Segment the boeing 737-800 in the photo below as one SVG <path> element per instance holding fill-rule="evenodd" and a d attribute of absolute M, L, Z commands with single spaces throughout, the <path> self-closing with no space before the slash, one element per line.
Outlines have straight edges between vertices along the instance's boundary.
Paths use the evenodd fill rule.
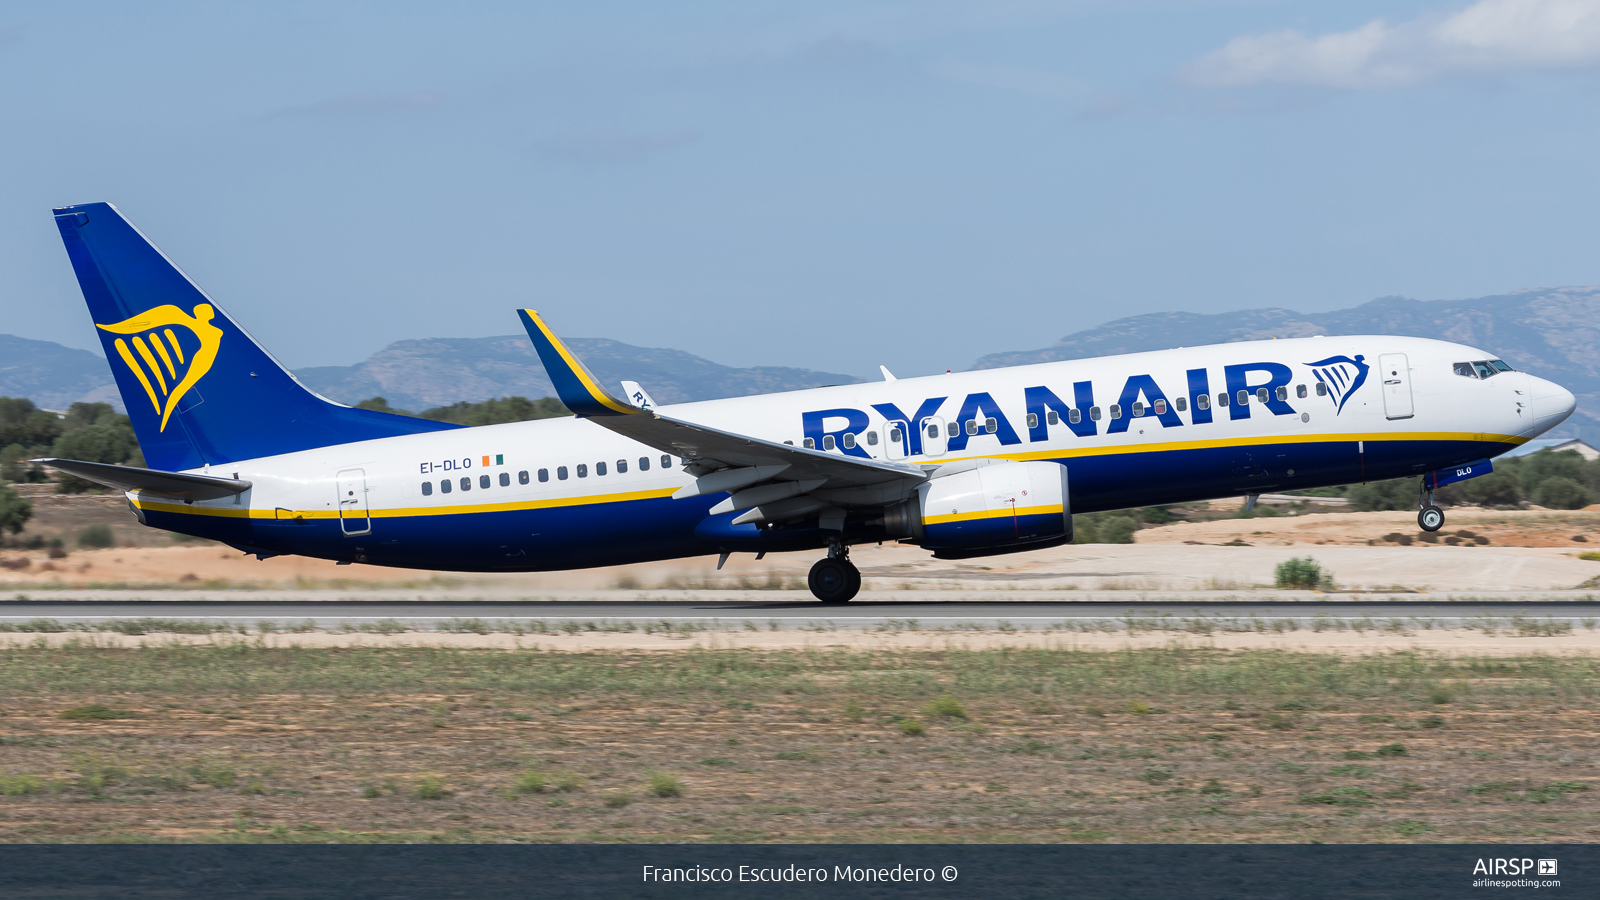
<path fill-rule="evenodd" d="M 570 417 L 471 428 L 345 406 L 307 390 L 110 204 L 57 208 L 54 216 L 150 469 L 52 458 L 40 462 L 123 491 L 140 523 L 223 542 L 258 557 L 295 554 L 353 563 L 454 571 L 538 571 L 602 566 L 701 555 L 827 549 L 810 573 L 810 589 L 823 602 L 848 602 L 861 587 L 849 546 L 891 540 L 914 543 L 945 559 L 1047 549 L 1073 540 L 1072 514 L 1418 476 L 1420 527 L 1436 531 L 1443 523 L 1432 488 L 1492 470 L 1490 459 L 1556 426 L 1574 411 L 1574 394 L 1473 347 L 1420 337 L 1340 336 L 1233 343 L 894 380 L 807 390 L 660 406 L 631 381 L 616 395 L 600 384 L 533 309 L 518 313 Z"/>

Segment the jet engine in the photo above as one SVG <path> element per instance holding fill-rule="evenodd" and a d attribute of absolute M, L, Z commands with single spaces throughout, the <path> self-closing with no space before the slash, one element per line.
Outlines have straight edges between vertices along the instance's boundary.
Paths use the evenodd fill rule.
<path fill-rule="evenodd" d="M 886 509 L 883 524 L 890 535 L 917 542 L 941 559 L 988 555 L 1028 549 L 1034 545 L 1054 545 L 1072 541 L 1072 529 L 1067 467 L 1053 462 L 1001 462 L 931 479 L 919 487 L 916 496 Z"/>

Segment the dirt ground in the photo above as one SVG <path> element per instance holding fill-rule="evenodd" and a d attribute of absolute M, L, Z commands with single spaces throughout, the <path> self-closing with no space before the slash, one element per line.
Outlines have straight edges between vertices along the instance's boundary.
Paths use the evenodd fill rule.
<path fill-rule="evenodd" d="M 1451 509 L 1438 543 L 1425 542 L 1408 512 L 1310 512 L 1289 516 L 1188 522 L 1141 529 L 1132 545 L 1088 544 L 964 561 L 939 561 L 913 545 L 861 546 L 851 554 L 864 573 L 864 591 L 1243 591 L 1272 586 L 1274 567 L 1290 556 L 1311 555 L 1332 570 L 1337 588 L 1349 590 L 1456 591 L 1547 591 L 1588 589 L 1600 574 L 1600 560 L 1582 560 L 1584 552 L 1600 552 L 1600 508 L 1577 511 Z M 46 550 L 0 549 L 0 589 L 165 587 L 203 589 L 254 588 L 340 590 L 364 587 L 525 595 L 543 591 L 614 592 L 619 597 L 651 592 L 738 590 L 804 590 L 804 578 L 817 553 L 772 554 L 759 562 L 750 554 L 736 555 L 718 572 L 715 556 L 567 572 L 490 575 L 402 570 L 293 557 L 259 560 L 210 541 L 176 545 L 164 534 L 136 525 L 116 497 L 47 495 L 49 505 L 22 537 L 70 534 L 75 523 L 110 517 L 120 541 L 126 533 L 153 544 L 98 550 L 71 550 L 64 558 L 52 558 Z"/>
<path fill-rule="evenodd" d="M 0 732 L 0 841 L 581 841 L 1512 842 L 1600 841 L 1600 726 L 1592 660 L 1440 660 L 1422 653 L 1341 661 L 1313 655 L 1158 649 L 1129 654 L 1066 651 L 766 652 L 492 654 L 418 650 L 91 650 L 7 650 Z"/>

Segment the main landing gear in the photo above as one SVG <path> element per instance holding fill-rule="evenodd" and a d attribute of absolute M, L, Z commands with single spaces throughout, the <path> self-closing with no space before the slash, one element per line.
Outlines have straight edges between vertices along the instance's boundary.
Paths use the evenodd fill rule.
<path fill-rule="evenodd" d="M 1444 512 L 1434 504 L 1433 491 L 1426 487 L 1427 479 L 1425 475 L 1423 482 L 1422 492 L 1419 498 L 1420 511 L 1418 517 L 1419 527 L 1426 532 L 1438 532 L 1444 524 Z"/>
<path fill-rule="evenodd" d="M 861 574 L 848 557 L 849 549 L 841 540 L 829 540 L 829 556 L 817 561 L 810 570 L 808 577 L 808 586 L 814 596 L 824 604 L 840 604 L 848 602 L 859 592 L 861 585 Z"/>

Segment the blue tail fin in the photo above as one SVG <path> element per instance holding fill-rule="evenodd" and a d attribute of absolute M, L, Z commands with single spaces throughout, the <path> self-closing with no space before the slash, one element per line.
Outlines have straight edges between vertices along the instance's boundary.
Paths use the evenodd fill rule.
<path fill-rule="evenodd" d="M 55 209 L 55 218 L 147 462 L 152 468 L 174 471 L 370 439 L 441 430 L 459 426 L 342 406 L 307 390 L 108 203 L 94 203 Z"/>

